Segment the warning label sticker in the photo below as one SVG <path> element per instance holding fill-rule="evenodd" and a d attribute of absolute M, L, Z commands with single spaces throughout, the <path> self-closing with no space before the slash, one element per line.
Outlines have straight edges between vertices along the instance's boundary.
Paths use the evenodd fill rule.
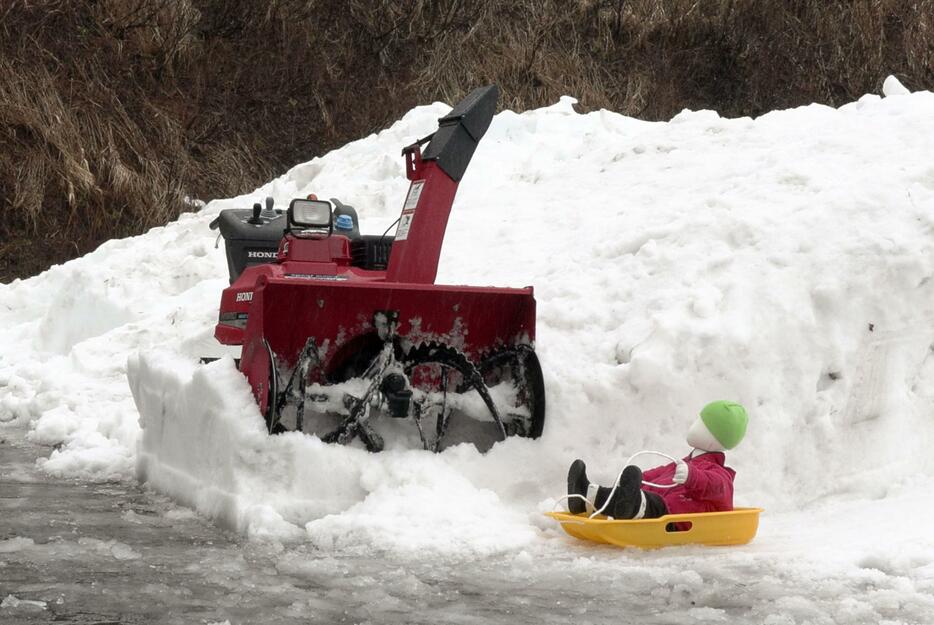
<path fill-rule="evenodd" d="M 406 240 L 410 227 L 412 221 L 414 217 L 414 211 L 410 212 L 405 212 L 401 215 L 399 224 L 396 232 L 395 241 Z"/>
<path fill-rule="evenodd" d="M 415 210 L 425 182 L 424 180 L 413 181 L 404 204 L 395 236 L 395 240 L 399 241 L 406 240 L 415 214 Z"/>
<path fill-rule="evenodd" d="M 414 210 L 416 207 L 422 191 L 425 181 L 423 180 L 413 181 L 410 187 L 410 189 L 403 207 L 403 211 L 408 210 Z"/>

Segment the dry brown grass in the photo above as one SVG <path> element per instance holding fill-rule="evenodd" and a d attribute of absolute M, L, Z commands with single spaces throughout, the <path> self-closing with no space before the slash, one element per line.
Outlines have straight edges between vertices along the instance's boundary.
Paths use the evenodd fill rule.
<path fill-rule="evenodd" d="M 815 101 L 838 105 L 879 89 L 883 78 L 893 72 L 911 89 L 932 88 L 934 78 L 934 0 L 436 0 L 8 0 L 0 4 L 0 281 L 30 274 L 92 248 L 107 238 L 135 233 L 170 220 L 185 208 L 185 194 L 208 199 L 246 191 L 287 167 L 382 126 L 419 102 L 456 100 L 476 85 L 495 82 L 503 89 L 502 106 L 519 110 L 549 104 L 565 93 L 579 97 L 581 109 L 608 108 L 648 119 L 666 119 L 684 108 L 714 108 L 726 115 L 749 115 Z"/>

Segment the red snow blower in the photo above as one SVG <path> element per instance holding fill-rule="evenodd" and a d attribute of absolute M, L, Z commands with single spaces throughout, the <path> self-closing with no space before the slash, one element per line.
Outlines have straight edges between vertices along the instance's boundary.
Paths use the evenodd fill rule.
<path fill-rule="evenodd" d="M 356 210 L 336 200 L 294 199 L 286 211 L 273 209 L 271 197 L 264 208 L 223 210 L 212 225 L 224 236 L 232 284 L 222 294 L 216 338 L 225 345 L 243 345 L 239 367 L 248 379 L 270 434 L 294 430 L 315 433 L 327 442 L 347 443 L 359 439 L 370 452 L 382 450 L 387 432 L 415 441 L 416 432 L 423 448 L 438 451 L 456 443 L 471 442 L 482 450 L 511 435 L 536 438 L 542 431 L 546 409 L 542 373 L 534 349 L 536 307 L 532 289 L 434 285 L 445 230 L 457 187 L 494 113 L 499 89 L 490 86 L 474 90 L 440 121 L 437 132 L 403 149 L 409 187 L 394 236 L 360 235 Z"/>

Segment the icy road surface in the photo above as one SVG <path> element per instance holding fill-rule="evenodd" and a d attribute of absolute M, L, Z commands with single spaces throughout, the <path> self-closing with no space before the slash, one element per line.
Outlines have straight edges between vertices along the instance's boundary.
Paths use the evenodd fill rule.
<path fill-rule="evenodd" d="M 8 440 L 0 446 L 0 623 L 246 623 L 582 623 L 764 623 L 772 625 L 799 623 L 929 623 L 934 612 L 934 566 L 925 563 L 924 552 L 908 546 L 894 559 L 892 546 L 880 545 L 889 556 L 873 555 L 873 545 L 858 544 L 863 524 L 851 522 L 868 511 L 839 509 L 814 516 L 825 532 L 834 515 L 839 515 L 840 529 L 829 533 L 826 547 L 813 549 L 814 529 L 805 527 L 802 515 L 765 518 L 759 540 L 740 548 L 676 548 L 652 552 L 632 552 L 585 545 L 557 536 L 542 553 L 522 552 L 476 560 L 399 559 L 377 553 L 322 553 L 307 546 L 251 541 L 223 531 L 188 510 L 131 482 L 94 483 L 53 479 L 33 468 L 39 448 Z M 907 512 L 908 501 L 888 499 L 886 515 Z M 806 549 L 794 550 L 798 526 Z M 866 517 L 868 524 L 880 523 L 880 514 Z"/>

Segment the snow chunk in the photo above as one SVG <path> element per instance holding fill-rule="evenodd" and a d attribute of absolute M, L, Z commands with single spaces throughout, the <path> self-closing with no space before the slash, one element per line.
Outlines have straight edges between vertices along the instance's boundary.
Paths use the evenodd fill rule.
<path fill-rule="evenodd" d="M 37 466 L 48 474 L 57 477 L 69 476 L 95 480 L 121 479 L 132 475 L 133 459 L 133 449 L 128 449 L 117 440 L 108 438 L 96 432 L 88 432 L 86 438 L 75 442 L 76 444 L 63 450 L 57 449 L 52 452 L 49 458 L 37 460 Z"/>
<path fill-rule="evenodd" d="M 889 75 L 885 80 L 883 84 L 883 94 L 887 97 L 905 95 L 909 95 L 911 92 L 893 75 Z"/>
<path fill-rule="evenodd" d="M 44 610 L 47 609 L 47 602 L 42 601 L 26 600 L 20 599 L 9 593 L 0 603 L 0 608 L 10 608 L 14 609 L 23 607 L 28 608 L 36 608 Z"/>
<path fill-rule="evenodd" d="M 120 560 L 135 560 L 141 558 L 141 554 L 133 549 L 127 544 L 119 542 L 115 542 L 110 548 L 110 552 L 115 559 Z"/>
<path fill-rule="evenodd" d="M 139 559 L 143 556 L 127 544 L 114 540 L 106 541 L 94 538 L 83 537 L 77 540 L 77 544 L 82 547 L 102 555 L 108 555 L 117 560 L 134 560 Z"/>
<path fill-rule="evenodd" d="M 61 405 L 43 412 L 34 428 L 27 434 L 27 439 L 38 444 L 55 445 L 62 443 L 72 433 L 79 427 L 79 421 L 76 414 L 67 406 Z"/>
<path fill-rule="evenodd" d="M 0 541 L 0 553 L 10 553 L 19 551 L 26 549 L 35 545 L 34 540 L 26 537 L 14 537 L 12 538 Z"/>
<path fill-rule="evenodd" d="M 539 111 L 569 115 L 576 115 L 577 113 L 573 106 L 578 103 L 577 99 L 570 96 L 564 95 L 560 97 L 558 102 L 550 106 L 539 109 Z"/>
<path fill-rule="evenodd" d="M 312 542 L 325 549 L 342 549 L 359 544 L 371 544 L 383 549 L 410 555 L 430 553 L 455 553 L 490 554 L 521 548 L 534 538 L 535 532 L 524 524 L 524 519 L 504 506 L 493 492 L 477 488 L 462 476 L 443 466 L 433 457 L 421 452 L 411 452 L 400 457 L 396 455 L 383 465 L 369 465 L 362 476 L 370 493 L 364 501 L 339 515 L 333 515 L 307 523 L 306 529 Z"/>

